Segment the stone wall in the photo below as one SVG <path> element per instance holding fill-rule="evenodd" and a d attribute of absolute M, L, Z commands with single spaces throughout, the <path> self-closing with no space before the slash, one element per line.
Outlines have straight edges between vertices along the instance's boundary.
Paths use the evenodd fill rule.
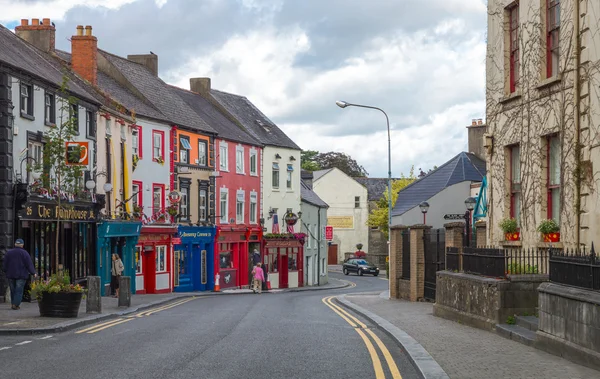
<path fill-rule="evenodd" d="M 460 322 L 475 327 L 487 330 L 493 330 L 497 324 L 505 323 L 508 317 L 517 314 L 534 313 L 538 303 L 538 294 L 537 289 L 540 284 L 548 279 L 544 275 L 524 275 L 512 276 L 508 279 L 501 279 L 489 278 L 467 274 L 444 271 L 439 271 L 437 275 L 436 302 L 434 306 L 434 315 Z"/>
<path fill-rule="evenodd" d="M 600 292 L 576 288 L 553 283 L 545 283 L 539 286 L 539 325 L 537 336 L 536 347 L 580 364 L 600 370 Z"/>

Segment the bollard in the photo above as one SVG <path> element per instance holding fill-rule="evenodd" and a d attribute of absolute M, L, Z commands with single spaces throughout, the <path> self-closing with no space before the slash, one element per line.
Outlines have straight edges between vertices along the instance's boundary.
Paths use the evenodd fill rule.
<path fill-rule="evenodd" d="M 101 280 L 99 276 L 88 276 L 87 279 L 87 284 L 86 307 L 86 313 L 102 313 L 101 289 Z"/>
<path fill-rule="evenodd" d="M 118 307 L 131 307 L 131 277 L 127 276 L 119 276 L 119 290 Z"/>

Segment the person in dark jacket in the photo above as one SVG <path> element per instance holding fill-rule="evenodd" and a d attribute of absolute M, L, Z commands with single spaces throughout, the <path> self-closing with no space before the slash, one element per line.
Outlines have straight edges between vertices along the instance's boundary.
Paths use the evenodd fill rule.
<path fill-rule="evenodd" d="M 18 310 L 22 301 L 24 286 L 30 274 L 37 277 L 32 260 L 29 253 L 23 248 L 25 242 L 21 239 L 17 239 L 15 243 L 15 248 L 8 250 L 4 257 L 3 264 L 3 268 L 6 274 L 9 284 L 11 295 L 12 310 Z"/>

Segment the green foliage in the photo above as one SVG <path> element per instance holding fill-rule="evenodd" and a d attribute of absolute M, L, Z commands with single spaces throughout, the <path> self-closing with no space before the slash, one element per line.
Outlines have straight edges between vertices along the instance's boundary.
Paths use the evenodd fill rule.
<path fill-rule="evenodd" d="M 31 296 L 39 300 L 42 298 L 44 293 L 57 293 L 61 292 L 72 293 L 78 293 L 86 291 L 78 284 L 76 285 L 71 284 L 71 280 L 68 271 L 65 270 L 51 275 L 49 279 L 45 280 L 39 279 L 34 280 L 31 284 L 31 288 L 30 292 Z"/>
<path fill-rule="evenodd" d="M 507 319 L 507 324 L 512 325 L 516 324 L 516 320 L 514 316 L 508 316 Z"/>
<path fill-rule="evenodd" d="M 311 150 L 301 151 L 301 168 L 308 171 L 317 171 L 321 169 L 320 165 L 316 162 L 316 157 L 320 154 L 318 153 L 320 152 Z"/>
<path fill-rule="evenodd" d="M 545 234 L 556 233 L 560 231 L 560 227 L 559 226 L 554 219 L 547 219 L 542 221 L 539 225 L 537 229 L 540 233 Z"/>
<path fill-rule="evenodd" d="M 504 233 L 513 233 L 517 232 L 518 228 L 517 222 L 515 218 L 506 218 L 501 221 L 499 225 L 501 229 L 502 229 Z"/>
<path fill-rule="evenodd" d="M 510 263 L 507 268 L 507 275 L 510 274 L 515 274 L 513 275 L 522 274 L 539 274 L 539 270 L 537 265 L 533 265 L 525 264 L 527 265 L 522 265 L 518 263 Z"/>
<path fill-rule="evenodd" d="M 372 210 L 367 221 L 367 225 L 371 227 L 378 227 L 381 232 L 388 238 L 389 229 L 388 226 L 388 186 L 376 204 L 376 208 Z M 402 173 L 400 179 L 392 181 L 392 207 L 394 207 L 398 197 L 398 192 L 416 180 L 414 173 L 414 168 L 411 168 L 410 174 L 406 178 Z"/>
<path fill-rule="evenodd" d="M 337 168 L 352 177 L 364 177 L 368 175 L 368 173 L 363 166 L 360 165 L 347 154 L 339 152 L 333 152 L 321 153 L 317 151 L 309 150 L 301 152 L 301 166 L 303 170 L 314 171 L 333 168 Z"/>

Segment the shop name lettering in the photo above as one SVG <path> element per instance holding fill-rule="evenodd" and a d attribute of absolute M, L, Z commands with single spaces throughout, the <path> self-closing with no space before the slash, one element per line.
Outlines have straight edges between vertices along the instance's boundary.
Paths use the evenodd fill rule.
<path fill-rule="evenodd" d="M 202 237 L 210 237 L 211 235 L 211 233 L 187 232 L 183 232 L 179 234 L 181 238 L 189 237 L 193 238 Z"/>
<path fill-rule="evenodd" d="M 95 218 L 95 212 L 93 211 L 72 209 L 67 209 L 57 206 L 54 207 L 42 205 L 37 205 L 37 214 L 34 214 L 33 208 L 31 206 L 27 207 L 26 212 L 27 216 L 31 216 L 38 217 L 42 219 L 51 219 L 58 218 L 66 220 L 86 220 Z"/>

